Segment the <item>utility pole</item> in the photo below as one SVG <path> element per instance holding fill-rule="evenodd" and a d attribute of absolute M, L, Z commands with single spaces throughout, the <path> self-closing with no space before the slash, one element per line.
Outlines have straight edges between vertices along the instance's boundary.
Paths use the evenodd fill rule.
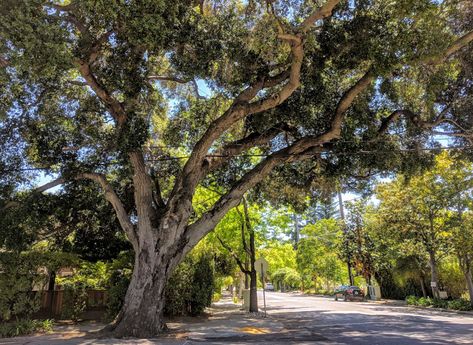
<path fill-rule="evenodd" d="M 343 230 L 346 236 L 347 232 L 347 229 L 345 223 L 345 218 L 342 195 L 339 189 L 338 191 L 339 207 L 340 217 L 343 223 Z M 347 265 L 349 278 L 350 286 L 354 286 L 354 281 L 352 273 L 350 261 L 351 261 L 350 254 L 348 250 L 348 244 L 345 240 L 345 244 L 347 251 L 347 262 L 346 260 Z"/>
<path fill-rule="evenodd" d="M 296 251 L 297 249 L 300 238 L 300 230 L 299 219 L 297 213 L 293 213 L 294 227 L 294 233 L 293 238 L 294 244 L 293 246 Z"/>

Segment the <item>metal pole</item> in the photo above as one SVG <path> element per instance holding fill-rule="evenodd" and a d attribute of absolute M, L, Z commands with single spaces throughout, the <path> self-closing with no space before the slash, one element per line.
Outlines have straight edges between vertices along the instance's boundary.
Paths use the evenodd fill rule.
<path fill-rule="evenodd" d="M 340 216 L 344 224 L 344 230 L 343 230 L 346 236 L 346 227 L 344 222 L 345 218 L 342 195 L 339 189 L 338 193 L 339 205 Z M 351 269 L 350 261 L 350 255 L 348 252 L 348 244 L 346 241 L 347 257 L 347 262 L 346 260 L 347 265 L 349 278 L 350 286 L 354 286 L 354 281 Z"/>
<path fill-rule="evenodd" d="M 263 292 L 264 308 L 264 317 L 266 317 L 266 308 L 265 291 L 264 274 L 263 267 L 263 263 L 261 263 L 261 276 L 263 288 Z"/>

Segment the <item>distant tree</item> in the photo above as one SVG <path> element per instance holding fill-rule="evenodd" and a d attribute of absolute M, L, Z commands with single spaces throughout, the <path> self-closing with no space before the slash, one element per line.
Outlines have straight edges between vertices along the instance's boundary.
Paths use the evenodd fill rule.
<path fill-rule="evenodd" d="M 240 211 L 240 204 L 222 220 L 215 230 L 214 235 L 222 246 L 232 257 L 236 262 L 240 270 L 245 276 L 245 288 L 250 290 L 249 312 L 258 312 L 257 285 L 258 278 L 255 265 L 256 257 L 256 237 L 258 236 L 255 230 L 254 219 L 255 212 L 250 213 L 250 208 L 245 198 L 243 198 Z"/>
<path fill-rule="evenodd" d="M 329 288 L 329 284 L 342 283 L 342 274 L 344 270 L 344 265 L 338 256 L 338 250 L 341 233 L 340 223 L 336 220 L 332 219 L 323 219 L 313 224 L 307 225 L 302 231 L 303 236 L 298 247 L 296 259 L 297 267 L 303 282 L 308 282 L 312 281 L 315 288 L 317 288 L 317 279 L 324 281 L 327 289 Z"/>
<path fill-rule="evenodd" d="M 361 199 L 348 203 L 346 221 L 346 228 L 343 234 L 343 245 L 340 246 L 343 253 L 342 257 L 349 257 L 351 262 L 350 263 L 355 269 L 357 273 L 365 279 L 368 285 L 372 285 L 372 280 L 371 280 L 375 273 L 375 264 L 373 256 L 374 250 L 374 244 L 366 224 L 366 218 L 367 200 Z"/>

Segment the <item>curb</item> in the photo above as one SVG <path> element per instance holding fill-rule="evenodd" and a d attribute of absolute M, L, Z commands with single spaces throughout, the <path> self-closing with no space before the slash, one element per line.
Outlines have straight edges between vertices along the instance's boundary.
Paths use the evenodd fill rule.
<path fill-rule="evenodd" d="M 467 315 L 473 317 L 473 311 L 466 311 L 447 309 L 443 308 L 427 307 L 412 305 L 405 305 L 408 307 L 417 309 L 430 310 L 442 312 L 444 312 L 456 314 Z"/>

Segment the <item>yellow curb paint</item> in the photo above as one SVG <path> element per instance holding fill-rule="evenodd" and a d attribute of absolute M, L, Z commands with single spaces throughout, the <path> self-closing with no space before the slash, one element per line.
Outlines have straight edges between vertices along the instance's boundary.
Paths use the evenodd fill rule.
<path fill-rule="evenodd" d="M 241 328 L 239 328 L 239 330 L 245 333 L 254 334 L 266 334 L 270 333 L 270 330 L 265 328 L 246 327 L 245 327 Z"/>

